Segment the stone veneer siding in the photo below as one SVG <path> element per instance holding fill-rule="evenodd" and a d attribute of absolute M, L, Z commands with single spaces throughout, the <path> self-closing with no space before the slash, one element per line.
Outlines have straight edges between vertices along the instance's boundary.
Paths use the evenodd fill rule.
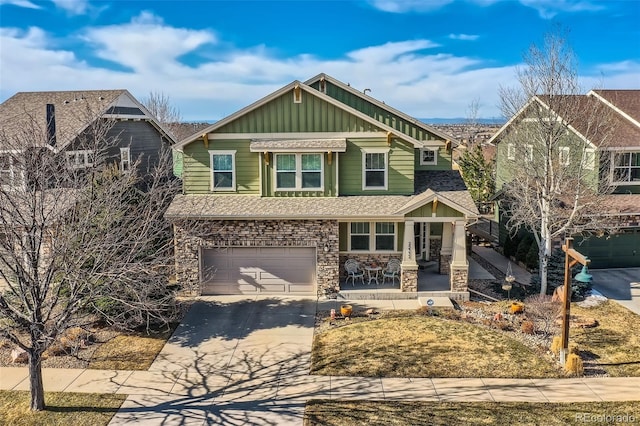
<path fill-rule="evenodd" d="M 435 238 L 431 236 L 429 246 L 429 259 L 432 261 L 439 259 L 442 243 L 442 241 L 440 237 Z"/>
<path fill-rule="evenodd" d="M 401 273 L 401 292 L 412 292 L 417 293 L 418 289 L 418 266 L 414 267 L 408 267 L 410 268 L 403 267 Z"/>
<path fill-rule="evenodd" d="M 339 229 L 337 220 L 193 220 L 174 222 L 174 237 L 177 277 L 182 288 L 181 293 L 188 296 L 196 296 L 201 294 L 200 275 L 200 249 L 224 247 L 317 247 L 316 270 L 316 287 L 318 296 L 337 288 L 339 284 Z"/>
<path fill-rule="evenodd" d="M 468 267 L 455 267 L 451 267 L 450 283 L 452 292 L 464 292 L 468 291 Z"/>
<path fill-rule="evenodd" d="M 450 271 L 451 255 L 439 255 L 439 273 L 442 275 L 449 275 Z"/>

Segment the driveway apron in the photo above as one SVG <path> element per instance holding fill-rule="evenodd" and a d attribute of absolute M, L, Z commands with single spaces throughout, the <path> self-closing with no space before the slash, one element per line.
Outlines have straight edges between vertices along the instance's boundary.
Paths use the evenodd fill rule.
<path fill-rule="evenodd" d="M 301 425 L 305 401 L 315 389 L 321 393 L 321 389 L 308 381 L 308 377 L 317 299 L 273 296 L 220 296 L 201 298 L 194 304 L 148 371 L 136 373 L 125 383 L 129 396 L 110 424 L 186 425 L 219 424 L 231 425 L 250 424 Z"/>

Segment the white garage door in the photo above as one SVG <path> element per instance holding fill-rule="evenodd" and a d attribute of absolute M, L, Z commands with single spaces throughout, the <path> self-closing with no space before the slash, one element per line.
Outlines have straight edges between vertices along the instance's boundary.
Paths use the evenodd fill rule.
<path fill-rule="evenodd" d="M 253 294 L 257 293 L 272 294 L 284 294 L 315 293 L 316 261 L 316 249 L 304 247 L 231 247 L 219 249 L 203 249 L 201 262 L 202 294 Z"/>

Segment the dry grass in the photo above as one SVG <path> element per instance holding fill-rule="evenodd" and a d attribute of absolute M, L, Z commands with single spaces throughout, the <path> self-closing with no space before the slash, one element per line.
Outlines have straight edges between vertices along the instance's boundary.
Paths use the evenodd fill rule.
<path fill-rule="evenodd" d="M 309 401 L 306 407 L 304 425 L 344 426 L 357 425 L 392 425 L 396 426 L 431 425 L 461 426 L 472 425 L 576 425 L 594 422 L 584 422 L 585 414 L 594 416 L 606 414 L 633 417 L 632 421 L 628 421 L 623 424 L 638 424 L 640 417 L 638 410 L 638 402 L 609 402 L 554 404 L 550 403 L 478 402 L 461 403 L 449 402 L 383 402 L 355 401 L 323 401 Z"/>
<path fill-rule="evenodd" d="M 147 370 L 163 347 L 170 336 L 173 330 L 172 330 L 151 336 L 145 335 L 119 335 L 101 345 L 94 353 L 88 368 L 108 370 L 112 369 L 129 370 Z"/>
<path fill-rule="evenodd" d="M 26 391 L 0 391 L 0 424 L 4 425 L 21 426 L 57 425 L 92 426 L 107 425 L 113 416 L 126 398 L 126 395 L 104 394 L 62 393 L 45 392 L 45 399 L 47 406 L 47 410 L 39 412 L 31 412 L 29 408 L 30 394 Z"/>
<path fill-rule="evenodd" d="M 466 377 L 537 378 L 560 377 L 564 374 L 552 361 L 503 333 L 463 322 L 447 320 L 435 317 L 415 315 L 397 318 L 386 318 L 353 324 L 319 333 L 314 338 L 312 354 L 312 374 L 381 377 Z"/>
<path fill-rule="evenodd" d="M 592 308 L 582 308 L 573 303 L 571 307 L 571 314 L 576 315 L 595 318 L 598 322 L 598 326 L 594 328 L 576 329 L 571 328 L 570 341 L 578 345 L 579 354 L 591 368 L 601 369 L 611 376 L 623 377 L 640 376 L 640 316 L 612 301 L 608 301 L 602 305 Z"/>

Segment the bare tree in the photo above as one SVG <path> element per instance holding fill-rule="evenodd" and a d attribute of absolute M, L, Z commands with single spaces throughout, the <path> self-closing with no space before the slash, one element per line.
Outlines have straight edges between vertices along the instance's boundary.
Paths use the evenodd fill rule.
<path fill-rule="evenodd" d="M 169 150 L 161 155 L 160 165 L 142 175 L 136 162 L 124 173 L 108 156 L 108 148 L 117 141 L 105 138 L 112 123 L 97 119 L 82 135 L 82 148 L 93 153 L 93 161 L 88 168 L 73 168 L 64 152 L 57 152 L 49 146 L 45 132 L 33 120 L 24 120 L 19 131 L 3 127 L 0 131 L 0 160 L 4 166 L 0 188 L 0 278 L 7 283 L 0 291 L 0 337 L 8 339 L 28 354 L 32 410 L 45 410 L 41 365 L 43 352 L 63 333 L 71 327 L 83 327 L 94 321 L 97 315 L 118 326 L 130 328 L 153 323 L 165 323 L 173 319 L 174 295 L 166 283 L 174 265 L 171 228 L 162 215 L 179 187 L 170 179 L 171 157 Z"/>
<path fill-rule="evenodd" d="M 559 28 L 545 35 L 543 47 L 533 45 L 524 56 L 526 66 L 517 72 L 519 88 L 501 88 L 500 94 L 503 114 L 508 118 L 517 117 L 500 142 L 503 152 L 498 158 L 498 186 L 502 185 L 503 197 L 501 207 L 508 217 L 507 227 L 513 232 L 524 227 L 532 233 L 539 247 L 539 270 L 541 285 L 540 294 L 547 292 L 547 268 L 554 240 L 569 235 L 612 227 L 611 223 L 598 213 L 604 197 L 612 188 L 599 170 L 606 169 L 606 155 L 602 154 L 612 130 L 612 120 L 608 108 L 593 98 L 583 95 L 578 84 L 575 55 L 568 44 L 565 31 Z M 579 132 L 583 138 L 576 136 L 575 131 Z"/>
<path fill-rule="evenodd" d="M 162 124 L 175 135 L 178 135 L 177 129 L 180 125 L 182 118 L 181 114 L 178 108 L 173 105 L 169 96 L 162 92 L 151 91 L 147 97 L 142 99 L 142 103 L 155 117 Z"/>

